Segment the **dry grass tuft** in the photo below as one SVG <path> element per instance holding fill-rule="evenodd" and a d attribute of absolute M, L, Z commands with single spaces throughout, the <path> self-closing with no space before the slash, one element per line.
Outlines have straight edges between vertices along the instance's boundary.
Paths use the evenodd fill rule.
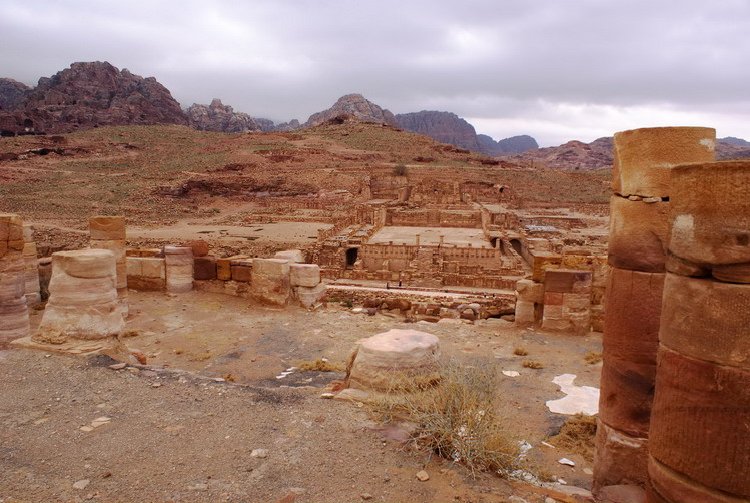
<path fill-rule="evenodd" d="M 514 355 L 519 356 L 526 356 L 529 354 L 527 350 L 525 348 L 521 347 L 516 347 L 513 352 Z"/>
<path fill-rule="evenodd" d="M 544 364 L 538 361 L 534 360 L 525 360 L 521 363 L 524 368 L 535 369 L 542 369 L 544 368 Z"/>
<path fill-rule="evenodd" d="M 596 364 L 602 361 L 603 357 L 601 352 L 594 352 L 592 351 L 585 354 L 584 358 L 585 362 L 592 365 Z"/>
<path fill-rule="evenodd" d="M 594 454 L 594 441 L 597 427 L 596 424 L 596 417 L 580 414 L 576 414 L 567 420 L 558 434 L 549 439 L 550 443 L 559 447 L 580 455 L 587 461 L 592 462 Z"/>
<path fill-rule="evenodd" d="M 419 445 L 425 447 L 444 458 L 462 463 L 473 472 L 490 471 L 506 477 L 517 466 L 518 446 L 510 438 L 495 410 L 495 399 L 497 379 L 497 371 L 493 366 L 483 363 L 468 365 L 450 362 L 441 364 L 441 381 L 435 386 L 424 391 L 402 395 L 389 393 L 372 403 L 373 411 L 384 421 L 409 421 L 418 425 L 412 439 Z"/>
<path fill-rule="evenodd" d="M 304 371 L 333 372 L 339 372 L 344 370 L 344 366 L 338 363 L 332 363 L 326 360 L 320 358 L 312 361 L 306 361 L 300 362 L 297 366 L 299 370 Z"/>
<path fill-rule="evenodd" d="M 141 335 L 140 331 L 136 329 L 129 329 L 124 331 L 123 331 L 120 336 L 120 337 L 124 338 L 135 337 Z"/>

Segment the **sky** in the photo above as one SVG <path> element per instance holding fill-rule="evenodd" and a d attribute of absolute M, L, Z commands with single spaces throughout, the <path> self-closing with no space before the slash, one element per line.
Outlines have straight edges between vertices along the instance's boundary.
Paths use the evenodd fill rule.
<path fill-rule="evenodd" d="M 321 0 L 192 0 L 170 1 L 0 0 L 0 77 L 10 77 L 30 85 L 65 68 L 75 61 L 105 61 L 144 77 L 155 76 L 184 107 L 218 98 L 238 111 L 280 122 L 295 118 L 303 122 L 310 114 L 330 107 L 340 95 L 356 92 L 394 113 L 433 110 L 450 111 L 468 120 L 478 131 L 498 139 L 520 134 L 533 135 L 542 146 L 558 145 L 572 139 L 588 141 L 622 130 L 648 126 L 693 125 L 716 127 L 718 136 L 750 137 L 750 0 Z"/>

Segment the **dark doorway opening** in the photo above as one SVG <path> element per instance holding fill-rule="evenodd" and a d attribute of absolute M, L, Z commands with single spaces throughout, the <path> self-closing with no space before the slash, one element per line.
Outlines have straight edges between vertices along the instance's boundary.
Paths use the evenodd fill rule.
<path fill-rule="evenodd" d="M 521 242 L 517 239 L 512 239 L 511 238 L 510 243 L 513 248 L 518 254 L 518 255 L 522 256 L 522 247 Z"/>
<path fill-rule="evenodd" d="M 346 251 L 346 267 L 351 269 L 354 265 L 357 259 L 358 255 L 358 248 L 348 248 Z"/>

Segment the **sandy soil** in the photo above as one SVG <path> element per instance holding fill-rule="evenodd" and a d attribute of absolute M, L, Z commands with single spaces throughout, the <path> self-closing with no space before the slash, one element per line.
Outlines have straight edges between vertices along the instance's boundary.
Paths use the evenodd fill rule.
<path fill-rule="evenodd" d="M 298 501 L 362 501 L 365 492 L 376 501 L 506 501 L 509 494 L 521 495 L 530 502 L 543 501 L 546 492 L 485 474 L 474 480 L 465 469 L 382 437 L 365 406 L 319 398 L 329 382 L 344 374 L 296 371 L 278 380 L 279 372 L 307 360 L 324 357 L 333 362 L 344 362 L 358 339 L 392 328 L 416 328 L 438 335 L 444 355 L 469 363 L 479 360 L 494 361 L 499 369 L 519 371 L 519 378 L 502 377 L 497 391 L 510 436 L 534 445 L 528 456 L 534 469 L 579 487 L 590 486 L 589 464 L 579 456 L 540 443 L 559 428 L 566 416 L 549 413 L 543 402 L 563 396 L 550 380 L 561 373 L 577 373 L 577 384 L 598 386 L 599 368 L 583 362 L 585 352 L 601 349 L 598 334 L 578 337 L 521 330 L 504 321 L 405 324 L 390 312 L 369 317 L 335 305 L 313 312 L 291 307 L 283 310 L 262 307 L 238 298 L 200 292 L 179 295 L 130 292 L 131 316 L 126 327 L 139 335 L 125 339 L 128 345 L 145 351 L 154 370 L 110 370 L 106 358 L 83 359 L 27 350 L 0 351 L 0 378 L 7 388 L 0 398 L 0 501 L 75 501 L 87 498 L 104 501 L 276 501 L 289 494 Z M 102 415 L 112 420 L 88 433 L 79 429 Z M 520 365 L 527 357 L 544 363 L 545 368 L 533 371 Z M 431 480 L 418 483 L 414 474 L 425 466 Z M 268 449 L 268 458 L 251 457 L 252 449 Z M 577 461 L 573 468 L 556 463 L 561 456 Z M 512 355 L 515 347 L 524 347 L 530 355 L 523 358 Z M 90 480 L 85 489 L 74 489 L 74 482 Z M 36 325 L 42 315 L 35 310 L 31 321 Z M 234 382 L 217 382 L 211 379 L 223 377 Z"/>

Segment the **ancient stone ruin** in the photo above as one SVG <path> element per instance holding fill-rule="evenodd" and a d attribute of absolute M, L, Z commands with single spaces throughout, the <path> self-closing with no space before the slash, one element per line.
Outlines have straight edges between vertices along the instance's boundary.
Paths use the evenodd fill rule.
<path fill-rule="evenodd" d="M 25 247 L 23 222 L 18 215 L 10 214 L 0 214 L 0 344 L 6 343 L 14 339 L 27 336 L 30 331 L 26 292 L 26 269 L 23 252 Z"/>

